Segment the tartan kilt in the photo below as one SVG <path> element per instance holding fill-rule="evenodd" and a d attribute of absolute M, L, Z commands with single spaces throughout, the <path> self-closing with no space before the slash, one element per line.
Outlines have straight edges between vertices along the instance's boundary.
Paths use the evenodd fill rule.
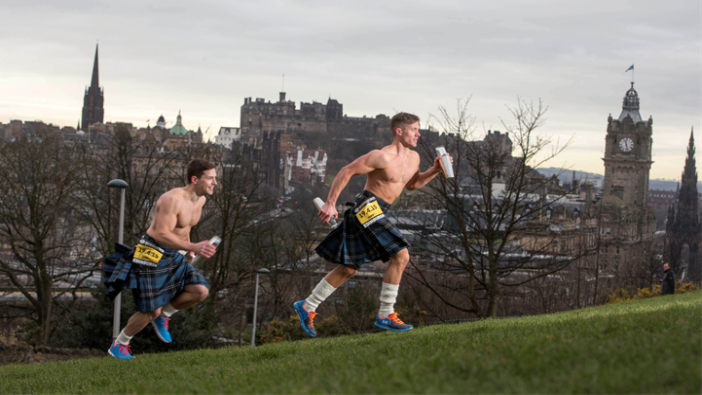
<path fill-rule="evenodd" d="M 342 222 L 328 234 L 315 250 L 320 257 L 332 263 L 352 266 L 358 270 L 365 263 L 369 263 L 378 260 L 385 262 L 405 248 L 410 249 L 410 244 L 401 233 L 389 220 L 386 216 L 373 221 L 368 227 L 364 227 L 357 219 L 354 210 L 367 200 L 373 196 L 378 203 L 384 214 L 391 208 L 391 204 L 387 203 L 370 192 L 365 191 L 355 197 L 354 207 L 347 209 L 344 213 Z"/>
<path fill-rule="evenodd" d="M 122 244 L 115 243 L 115 253 L 103 261 L 103 281 L 107 289 L 106 294 L 108 298 L 112 300 L 124 289 L 131 289 L 137 308 L 140 312 L 151 312 L 165 305 L 184 290 L 184 285 L 199 284 L 209 287 L 207 282 L 198 269 L 189 264 L 178 251 L 161 245 L 148 235 L 145 235 L 141 238 L 160 246 L 164 251 L 163 255 L 156 268 L 137 264 L 132 261 L 134 250 Z"/>

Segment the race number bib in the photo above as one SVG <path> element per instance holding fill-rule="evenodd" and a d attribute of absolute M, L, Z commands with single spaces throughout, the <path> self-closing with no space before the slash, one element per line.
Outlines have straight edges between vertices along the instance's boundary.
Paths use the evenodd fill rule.
<path fill-rule="evenodd" d="M 134 254 L 132 261 L 134 263 L 146 266 L 157 267 L 158 263 L 161 259 L 163 255 L 164 250 L 158 246 L 143 239 L 142 239 L 135 249 Z"/>
<path fill-rule="evenodd" d="M 384 217 L 384 214 L 378 203 L 373 196 L 371 198 L 362 203 L 362 204 L 359 208 L 355 209 L 356 217 L 361 225 L 365 228 Z"/>

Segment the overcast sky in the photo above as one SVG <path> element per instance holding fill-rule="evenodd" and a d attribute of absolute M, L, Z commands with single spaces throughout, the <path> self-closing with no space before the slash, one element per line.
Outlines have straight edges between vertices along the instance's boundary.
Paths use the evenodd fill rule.
<path fill-rule="evenodd" d="M 565 140 L 576 136 L 570 148 L 550 164 L 604 174 L 602 160 L 608 114 L 617 118 L 632 76 L 624 70 L 635 63 L 635 88 L 639 93 L 642 118 L 654 117 L 652 178 L 679 179 L 692 126 L 701 152 L 701 9 L 699 0 L 681 1 L 352 1 L 178 1 L 4 1 L 0 17 L 0 122 L 38 119 L 61 126 L 75 126 L 80 119 L 84 89 L 90 82 L 95 46 L 99 41 L 100 83 L 105 89 L 105 121 L 127 121 L 139 126 L 153 125 L 161 113 L 171 123 L 181 109 L 185 128 L 207 130 L 206 137 L 213 138 L 221 126 L 239 126 L 240 107 L 247 96 L 275 101 L 284 85 L 288 100 L 325 103 L 330 96 L 342 103 L 347 116 L 393 115 L 397 110 L 416 113 L 425 122 L 429 115 L 438 115 L 437 106 L 455 107 L 456 99 L 471 97 L 469 111 L 476 119 L 479 130 L 504 130 L 499 119 L 510 120 L 505 106 L 514 106 L 518 96 L 528 101 L 542 100 L 548 107 L 547 120 L 540 132 Z"/>

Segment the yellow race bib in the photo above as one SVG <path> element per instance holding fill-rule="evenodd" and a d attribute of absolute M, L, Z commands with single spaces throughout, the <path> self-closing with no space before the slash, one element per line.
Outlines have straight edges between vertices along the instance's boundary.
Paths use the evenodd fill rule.
<path fill-rule="evenodd" d="M 135 263 L 147 266 L 156 267 L 158 263 L 161 259 L 163 255 L 163 249 L 159 248 L 159 247 L 145 241 L 146 240 L 142 240 L 136 247 L 134 252 L 133 261 Z"/>
<path fill-rule="evenodd" d="M 356 217 L 361 225 L 367 226 L 366 224 L 373 219 L 384 214 L 376 200 L 373 200 L 360 208 L 356 213 Z"/>

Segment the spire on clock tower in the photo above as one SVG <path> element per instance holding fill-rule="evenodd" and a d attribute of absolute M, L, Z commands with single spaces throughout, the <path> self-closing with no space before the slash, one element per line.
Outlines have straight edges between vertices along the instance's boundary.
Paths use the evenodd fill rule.
<path fill-rule="evenodd" d="M 621 123 L 627 116 L 630 116 L 634 124 L 643 121 L 639 112 L 639 99 L 638 94 L 634 88 L 634 81 L 631 82 L 631 87 L 626 93 L 624 97 L 623 102 L 622 111 L 618 119 Z"/>

